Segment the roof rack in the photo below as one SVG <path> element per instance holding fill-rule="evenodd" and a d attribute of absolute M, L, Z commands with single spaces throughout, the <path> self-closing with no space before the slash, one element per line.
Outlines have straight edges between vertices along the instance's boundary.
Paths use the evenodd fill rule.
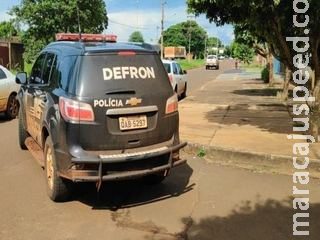
<path fill-rule="evenodd" d="M 59 33 L 55 35 L 57 41 L 74 41 L 93 42 L 117 42 L 117 37 L 116 35 L 100 34 L 80 34 L 82 35 L 75 33 Z"/>

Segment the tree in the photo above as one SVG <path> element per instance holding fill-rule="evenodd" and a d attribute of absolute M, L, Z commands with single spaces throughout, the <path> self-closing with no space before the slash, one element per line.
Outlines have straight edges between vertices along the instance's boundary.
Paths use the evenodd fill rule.
<path fill-rule="evenodd" d="M 218 48 L 224 47 L 223 46 L 223 45 L 220 39 L 216 37 L 209 37 L 207 41 L 207 44 L 208 54 L 218 54 Z"/>
<path fill-rule="evenodd" d="M 131 42 L 139 42 L 143 43 L 144 41 L 142 33 L 140 31 L 136 31 L 134 32 L 130 35 L 129 40 Z"/>
<path fill-rule="evenodd" d="M 237 43 L 238 42 L 233 42 L 231 45 L 231 49 L 232 57 L 238 59 L 243 62 L 248 63 L 252 62 L 254 56 L 254 52 L 252 48 L 251 49 L 248 45 Z"/>
<path fill-rule="evenodd" d="M 320 1 L 316 0 L 308 0 L 310 6 L 306 14 L 309 16 L 309 25 L 308 23 L 309 34 L 304 34 L 304 29 L 298 28 L 293 25 L 293 15 L 295 15 L 291 0 L 250 0 L 246 1 L 232 0 L 222 0 L 218 1 L 202 0 L 188 0 L 188 4 L 189 10 L 198 14 L 205 13 L 208 19 L 219 25 L 227 24 L 247 24 L 253 30 L 255 35 L 259 37 L 263 36 L 270 47 L 271 52 L 287 66 L 289 73 L 287 76 L 292 76 L 292 72 L 296 70 L 294 65 L 293 58 L 296 54 L 293 48 L 293 43 L 285 40 L 287 36 L 306 36 L 310 37 L 310 49 L 308 54 L 312 53 L 311 67 L 315 72 L 316 87 L 317 85 L 320 91 L 320 69 L 319 58 L 320 30 L 318 26 L 319 22 L 319 17 Z M 300 23 L 304 21 L 304 14 L 299 14 Z M 303 8 L 303 3 L 300 3 L 300 8 Z"/>
<path fill-rule="evenodd" d="M 268 78 L 269 82 L 269 86 L 273 86 L 274 84 L 274 76 L 273 74 L 274 70 L 274 66 L 273 62 L 274 58 L 270 49 L 271 49 L 270 45 L 267 43 L 264 37 L 258 36 L 250 26 L 246 24 L 237 24 L 234 29 L 235 37 L 236 42 L 238 43 L 247 45 L 255 50 L 255 53 L 258 54 L 263 57 L 267 60 L 267 67 L 269 75 Z"/>
<path fill-rule="evenodd" d="M 187 0 L 189 11 L 193 12 L 197 14 L 204 13 L 210 21 L 214 21 L 217 25 L 230 24 L 247 24 L 253 31 L 256 36 L 265 38 L 270 47 L 271 53 L 286 65 L 286 74 L 284 86 L 284 92 L 283 96 L 287 96 L 288 87 L 290 80 L 293 84 L 292 77 L 293 72 L 298 70 L 294 63 L 294 56 L 298 55 L 294 49 L 294 45 L 293 41 L 286 41 L 286 37 L 309 37 L 310 47 L 307 53 L 304 54 L 303 59 L 310 57 L 310 66 L 314 74 L 308 86 L 310 95 L 316 97 L 316 103 L 308 103 L 312 114 L 318 118 L 320 117 L 320 51 L 319 47 L 320 43 L 319 12 L 320 8 L 320 0 L 308 0 L 307 3 L 309 6 L 307 12 L 298 14 L 294 12 L 292 0 L 249 0 L 245 1 L 235 0 L 221 0 L 217 1 L 207 0 Z M 308 17 L 307 32 L 305 28 L 297 27 L 293 24 L 293 16 L 296 15 L 298 22 L 303 23 Z M 297 3 L 299 9 L 303 9 L 306 5 L 301 1 Z M 305 47 L 300 41 L 299 47 Z M 319 137 L 315 135 L 315 140 Z"/>
<path fill-rule="evenodd" d="M 184 46 L 188 52 L 189 48 L 189 42 L 190 44 L 190 51 L 195 57 L 199 58 L 203 57 L 203 56 L 207 34 L 205 30 L 201 27 L 194 21 L 187 21 L 185 22 L 179 23 L 170 27 L 164 31 L 164 46 Z"/>
<path fill-rule="evenodd" d="M 12 22 L 6 21 L 2 21 L 4 22 L 0 22 L 0 38 L 9 38 L 13 36 L 17 36 L 18 34 L 18 32 L 14 26 Z"/>
<path fill-rule="evenodd" d="M 15 17 L 15 21 L 20 24 L 24 24 L 28 27 L 25 33 L 22 37 L 26 51 L 26 59 L 29 63 L 34 59 L 42 47 L 55 39 L 55 34 L 61 32 L 69 32 L 76 33 L 79 31 L 78 18 L 79 17 L 81 29 L 81 32 L 86 33 L 100 33 L 107 28 L 108 21 L 105 3 L 103 0 L 57 0 L 53 1 L 49 0 L 22 0 L 20 5 L 14 6 L 9 13 Z"/>

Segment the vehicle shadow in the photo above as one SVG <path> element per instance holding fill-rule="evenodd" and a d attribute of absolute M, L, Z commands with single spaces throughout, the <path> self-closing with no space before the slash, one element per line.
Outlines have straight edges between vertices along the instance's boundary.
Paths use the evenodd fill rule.
<path fill-rule="evenodd" d="M 104 182 L 99 192 L 97 190 L 94 184 L 79 184 L 76 193 L 76 201 L 79 201 L 89 206 L 94 210 L 110 210 L 115 211 L 122 208 L 129 208 L 141 205 L 149 204 L 155 202 L 178 196 L 190 191 L 194 189 L 195 183 L 190 184 L 189 180 L 193 172 L 192 168 L 187 164 L 185 164 L 174 169 L 173 168 L 172 174 L 161 183 L 157 185 L 149 185 L 145 183 L 140 179 L 127 181 L 111 182 Z"/>
<path fill-rule="evenodd" d="M 14 119 L 9 119 L 4 113 L 0 113 L 0 123 L 8 122 L 13 120 Z"/>
<path fill-rule="evenodd" d="M 204 218 L 197 222 L 193 219 L 189 217 L 181 219 L 184 225 L 184 230 L 180 233 L 176 235 L 177 239 L 193 239 L 210 240 L 214 239 L 243 240 L 253 239 L 274 240 L 282 240 L 303 239 L 314 240 L 319 239 L 320 231 L 320 224 L 319 220 L 320 214 L 320 204 L 310 204 L 310 208 L 304 213 L 310 213 L 310 218 L 298 218 L 298 222 L 310 222 L 309 227 L 299 227 L 298 231 L 309 231 L 310 235 L 308 236 L 293 236 L 293 215 L 301 211 L 293 209 L 292 204 L 293 198 L 282 201 L 280 201 L 269 199 L 262 202 L 261 200 L 257 203 L 254 204 L 250 201 L 243 202 L 240 206 L 236 206 L 232 211 L 230 215 L 223 217 L 215 216 Z"/>

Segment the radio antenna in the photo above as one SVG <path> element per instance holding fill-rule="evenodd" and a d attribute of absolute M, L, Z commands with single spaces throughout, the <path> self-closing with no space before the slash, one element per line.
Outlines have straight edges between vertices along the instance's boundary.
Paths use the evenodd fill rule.
<path fill-rule="evenodd" d="M 82 40 L 81 31 L 80 14 L 79 12 L 78 1 L 77 4 L 77 12 L 78 26 L 79 37 L 79 41 L 81 41 Z"/>

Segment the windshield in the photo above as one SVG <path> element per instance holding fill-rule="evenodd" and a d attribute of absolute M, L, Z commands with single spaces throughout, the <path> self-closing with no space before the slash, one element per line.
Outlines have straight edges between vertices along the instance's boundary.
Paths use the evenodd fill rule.
<path fill-rule="evenodd" d="M 127 56 L 120 55 L 116 54 L 92 55 L 86 55 L 81 57 L 82 59 L 80 69 L 79 83 L 77 85 L 77 95 L 85 97 L 90 97 L 98 95 L 101 96 L 105 96 L 106 92 L 113 90 L 121 90 L 128 89 L 138 91 L 146 91 L 146 89 L 156 89 L 159 91 L 167 91 L 171 87 L 163 65 L 159 57 L 154 54 L 139 54 Z"/>

